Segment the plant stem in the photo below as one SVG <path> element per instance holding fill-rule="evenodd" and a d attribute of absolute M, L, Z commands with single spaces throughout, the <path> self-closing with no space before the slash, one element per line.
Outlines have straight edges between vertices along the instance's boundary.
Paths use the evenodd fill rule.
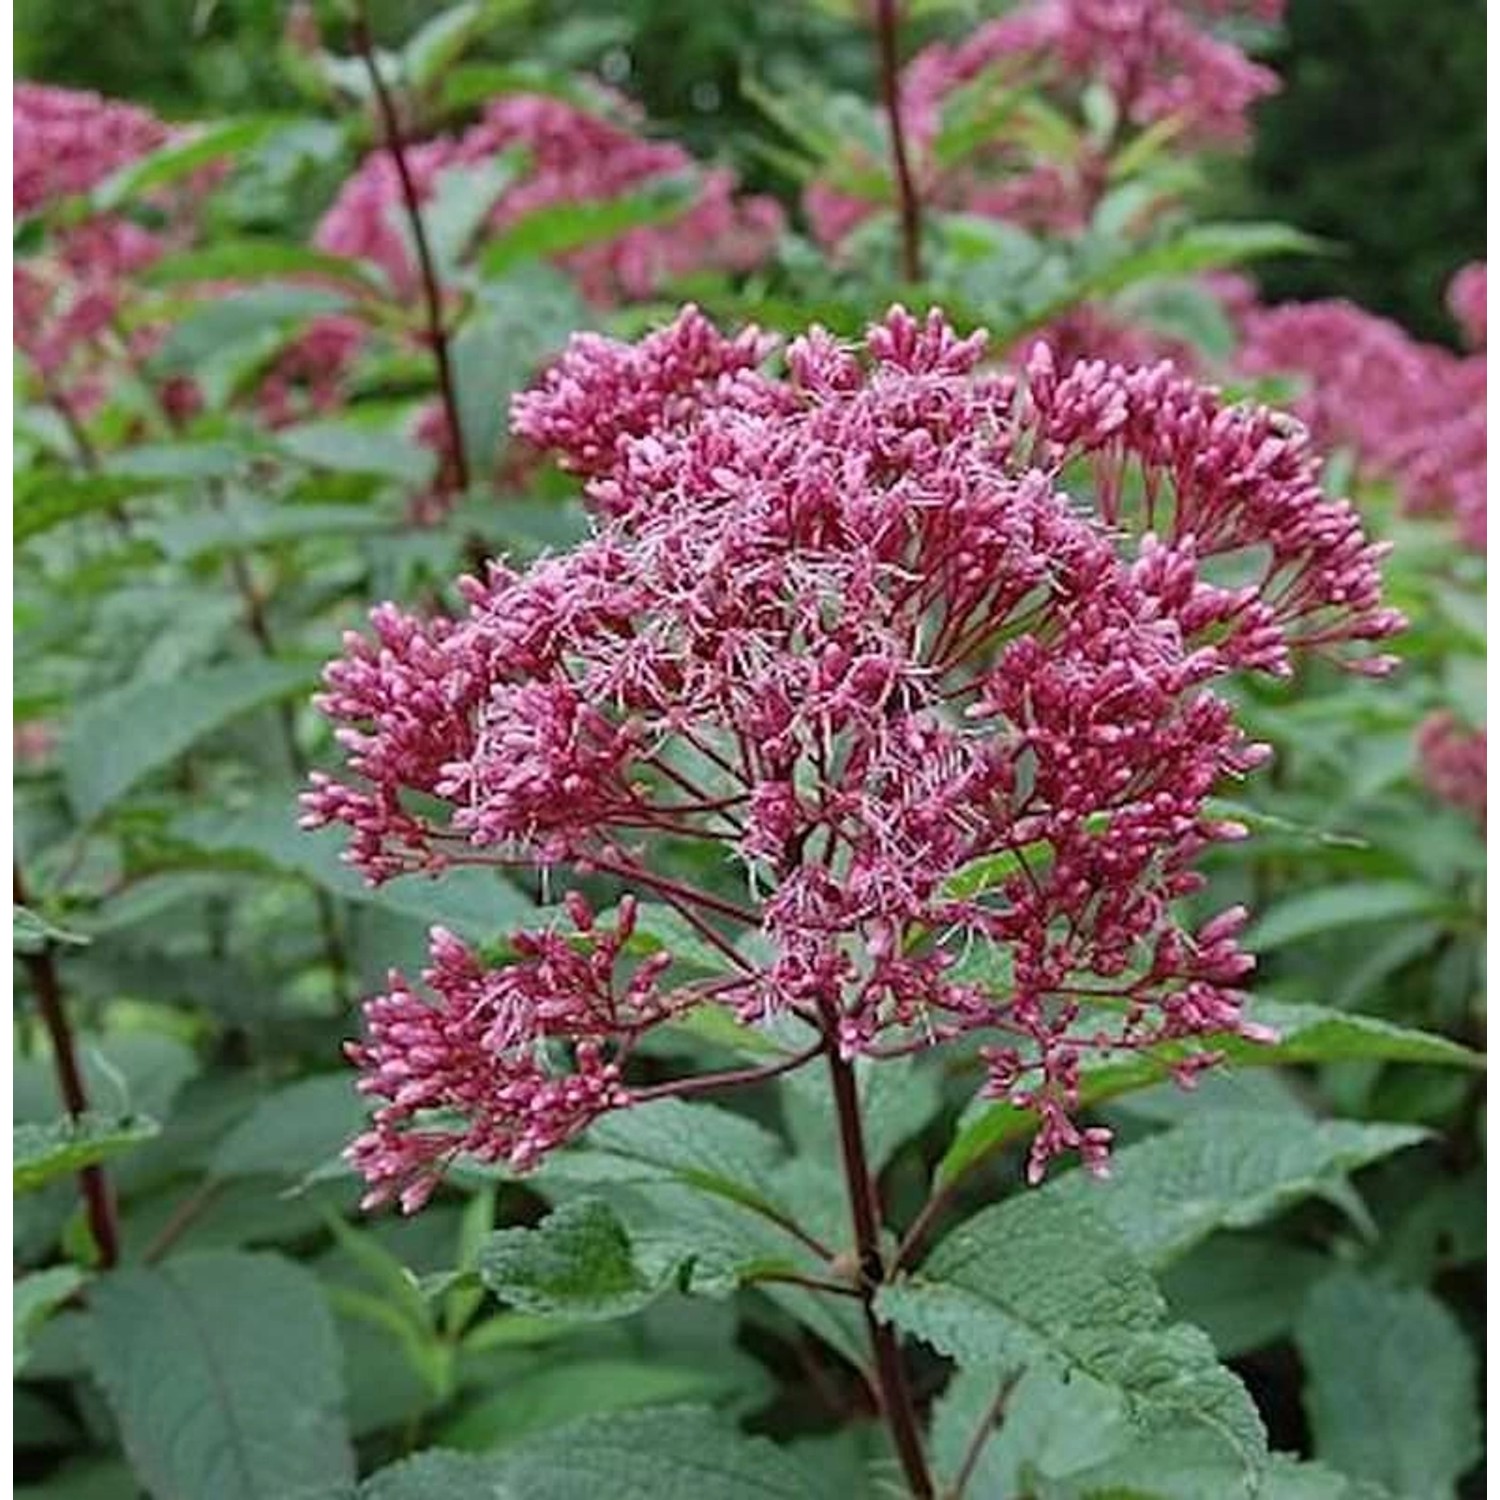
<path fill-rule="evenodd" d="M 1016 1381 L 1016 1375 L 1008 1375 L 1001 1381 L 995 1397 L 987 1408 L 980 1424 L 971 1438 L 953 1483 L 944 1496 L 944 1500 L 960 1500 L 973 1476 L 986 1445 L 1004 1415 L 1005 1407 Z"/>
<path fill-rule="evenodd" d="M 874 1311 L 874 1297 L 887 1278 L 881 1250 L 879 1207 L 865 1144 L 855 1077 L 851 1065 L 839 1056 L 831 1023 L 828 1027 L 828 1065 L 839 1126 L 842 1159 L 850 1203 L 860 1277 L 859 1288 L 866 1324 L 875 1357 L 875 1372 L 883 1416 L 890 1431 L 910 1492 L 920 1500 L 932 1500 L 934 1491 L 924 1455 L 917 1420 L 896 1334 Z"/>
<path fill-rule="evenodd" d="M 876 0 L 875 24 L 880 57 L 882 93 L 886 113 L 898 193 L 901 230 L 902 274 L 906 281 L 914 283 L 922 279 L 921 242 L 921 205 L 910 166 L 902 114 L 899 61 L 897 41 L 898 26 L 897 0 Z"/>
<path fill-rule="evenodd" d="M 48 941 L 38 952 L 24 954 L 20 958 L 29 976 L 51 1044 L 55 1071 L 62 1101 L 70 1116 L 76 1119 L 88 1113 L 89 1103 L 66 1010 L 52 944 Z M 110 1185 L 102 1166 L 95 1164 L 82 1168 L 78 1175 L 91 1234 L 97 1247 L 101 1266 L 108 1269 L 119 1263 L 119 1234 L 116 1207 Z M 19 864 L 13 861 L 13 899 L 17 905 L 28 905 L 27 892 Z"/>
<path fill-rule="evenodd" d="M 470 478 L 451 363 L 448 333 L 444 320 L 439 282 L 426 232 L 419 199 L 407 158 L 397 110 L 377 62 L 365 0 L 359 0 L 352 29 L 352 42 L 366 69 L 380 117 L 384 142 L 396 172 L 416 254 L 423 292 L 427 331 L 436 366 L 440 396 L 451 438 L 453 479 L 460 492 L 468 488 Z"/>
<path fill-rule="evenodd" d="M 825 1042 L 821 1039 L 814 1046 L 765 1065 L 701 1075 L 631 1090 L 632 1101 L 638 1103 L 663 1098 L 682 1098 L 701 1093 L 754 1084 L 797 1069 L 824 1050 Z"/>

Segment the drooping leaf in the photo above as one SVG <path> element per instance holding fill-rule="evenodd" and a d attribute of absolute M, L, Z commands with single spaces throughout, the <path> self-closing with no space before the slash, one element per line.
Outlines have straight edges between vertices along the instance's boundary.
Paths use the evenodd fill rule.
<path fill-rule="evenodd" d="M 1184 1123 L 1118 1153 L 1112 1161 L 1110 1179 L 1099 1183 L 1076 1171 L 1049 1185 L 1043 1193 L 1065 1201 L 1082 1202 L 1107 1219 L 1136 1255 L 1153 1268 L 1165 1265 L 1220 1228 L 1246 1228 L 1266 1220 L 1291 1203 L 1332 1186 L 1348 1172 L 1424 1139 L 1428 1133 L 1418 1127 L 1313 1119 L 1297 1114 L 1219 1110 L 1189 1117 Z"/>
<path fill-rule="evenodd" d="M 314 467 L 340 473 L 376 475 L 416 486 L 428 482 L 435 466 L 432 453 L 399 433 L 356 422 L 329 419 L 305 423 L 281 429 L 274 438 L 283 454 Z"/>
<path fill-rule="evenodd" d="M 59 1265 L 23 1276 L 13 1282 L 13 1327 L 14 1373 L 19 1375 L 26 1364 L 32 1337 L 56 1309 L 84 1284 L 85 1274 L 73 1265 Z"/>
<path fill-rule="evenodd" d="M 1402 881 L 1352 881 L 1310 892 L 1300 892 L 1271 907 L 1248 931 L 1245 945 L 1257 952 L 1266 952 L 1336 929 L 1424 917 L 1440 910 L 1444 900 L 1440 893 L 1420 884 Z"/>
<path fill-rule="evenodd" d="M 153 367 L 164 374 L 193 373 L 211 359 L 221 359 L 230 348 L 246 342 L 262 343 L 269 331 L 288 330 L 315 317 L 340 311 L 347 306 L 347 295 L 324 287 L 268 282 L 239 291 L 220 294 L 197 305 L 172 326 L 152 358 Z"/>
<path fill-rule="evenodd" d="M 1231 1068 L 1359 1060 L 1384 1060 L 1474 1068 L 1483 1066 L 1483 1057 L 1454 1042 L 1367 1016 L 1258 998 L 1251 1010 L 1255 1020 L 1277 1031 L 1277 1043 L 1252 1042 L 1227 1033 L 1203 1038 L 1196 1047 L 1183 1043 L 1164 1044 L 1125 1060 L 1086 1063 L 1081 1077 L 1080 1103 L 1095 1104 L 1167 1081 L 1171 1065 L 1204 1048 L 1224 1053 Z M 1035 1128 L 1033 1116 L 1008 1104 L 977 1100 L 965 1116 L 937 1171 L 939 1182 L 952 1181 L 1002 1145 L 1026 1137 Z"/>
<path fill-rule="evenodd" d="M 537 1228 L 504 1229 L 491 1235 L 479 1251 L 478 1272 L 484 1284 L 518 1311 L 583 1320 L 606 1320 L 628 1315 L 648 1305 L 666 1289 L 667 1279 L 648 1275 L 636 1260 L 628 1233 L 608 1204 L 597 1198 L 585 1197 L 569 1201 L 554 1210 Z"/>
<path fill-rule="evenodd" d="M 128 1269 L 101 1280 L 91 1296 L 89 1346 L 93 1368 L 113 1410 L 135 1472 L 158 1500 L 344 1500 L 353 1488 L 354 1466 L 344 1418 L 339 1348 L 330 1316 L 312 1276 L 279 1256 L 208 1252 L 175 1259 L 156 1269 Z"/>
<path fill-rule="evenodd" d="M 187 136 L 179 135 L 145 157 L 123 166 L 95 189 L 92 198 L 97 209 L 108 212 L 141 199 L 152 190 L 177 182 L 204 166 L 217 161 L 232 162 L 279 131 L 295 126 L 299 121 L 289 116 L 260 115 L 243 117 L 200 127 Z"/>
<path fill-rule="evenodd" d="M 1309 1295 L 1296 1325 L 1295 1339 L 1307 1376 L 1305 1400 L 1317 1458 L 1344 1474 L 1385 1484 L 1395 1494 L 1445 1500 L 1480 1454 L 1475 1357 L 1461 1328 L 1447 1308 L 1423 1288 L 1399 1289 L 1345 1268 L 1323 1280 Z"/>
<path fill-rule="evenodd" d="M 52 1182 L 126 1151 L 157 1134 L 159 1128 L 154 1121 L 144 1117 L 114 1117 L 92 1113 L 76 1117 L 62 1118 L 46 1125 L 23 1123 L 13 1127 L 13 1191 L 18 1194 L 36 1191 Z"/>
<path fill-rule="evenodd" d="M 217 666 L 174 680 L 136 682 L 82 703 L 70 719 L 62 753 L 62 768 L 69 799 L 80 818 L 92 821 L 151 772 L 165 766 L 208 734 L 241 715 L 297 693 L 309 691 L 316 680 L 316 667 L 296 661 L 248 660 Z"/>
<path fill-rule="evenodd" d="M 13 952 L 21 954 L 35 954 L 53 943 L 76 946 L 88 946 L 90 937 L 58 926 L 27 907 L 13 903 Z"/>
<path fill-rule="evenodd" d="M 358 292 L 367 292 L 373 287 L 368 269 L 359 261 L 287 241 L 249 238 L 223 240 L 161 258 L 140 273 L 146 285 L 171 286 L 203 282 L 252 282 L 301 275 L 339 282 Z"/>

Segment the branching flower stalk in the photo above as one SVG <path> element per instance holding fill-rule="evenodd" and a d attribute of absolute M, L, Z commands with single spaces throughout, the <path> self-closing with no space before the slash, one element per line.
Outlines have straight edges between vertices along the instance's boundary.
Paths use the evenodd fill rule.
<path fill-rule="evenodd" d="M 369 1183 L 366 1204 L 419 1209 L 460 1156 L 526 1171 L 608 1112 L 764 1082 L 825 1060 L 850 1207 L 852 1249 L 825 1246 L 772 1206 L 756 1206 L 861 1297 L 881 1408 L 913 1494 L 933 1494 L 896 1338 L 873 1305 L 947 1201 L 942 1186 L 890 1257 L 860 1116 L 855 1067 L 943 1045 L 967 1047 L 985 1069 L 984 1093 L 1034 1117 L 1028 1180 L 1063 1153 L 1106 1173 L 1111 1132 L 1079 1118 L 1085 1060 L 1173 1051 L 1172 1075 L 1186 1087 L 1219 1058 L 1205 1036 L 1269 1037 L 1246 1015 L 1240 907 L 1185 925 L 1179 899 L 1200 889 L 1199 855 L 1246 830 L 1213 814 L 1211 792 L 1267 757 L 1242 734 L 1220 683 L 1247 674 L 1287 675 L 1303 652 L 1376 676 L 1392 663 L 1369 649 L 1403 624 L 1380 600 L 1379 557 L 1350 505 L 1324 496 L 1305 437 L 1262 408 L 1227 404 L 1171 368 L 1080 363 L 1061 376 L 1041 345 L 1019 377 L 984 366 L 985 338 L 895 308 L 854 348 L 815 328 L 785 349 L 783 374 L 766 367 L 776 342 L 751 329 L 729 338 L 692 308 L 634 346 L 584 333 L 513 411 L 513 430 L 584 479 L 596 527 L 573 552 L 459 580 L 466 614 L 423 618 L 383 603 L 327 670 L 320 708 L 337 723 L 350 774 L 312 776 L 303 825 L 345 827 L 351 860 L 372 882 L 478 864 L 567 875 L 619 892 L 609 911 L 574 888 L 510 938 L 503 964 L 437 928 L 420 985 L 394 973 L 349 1050 L 376 1111 L 348 1155 Z M 631 1081 L 643 1037 L 705 1006 L 802 1036 L 773 1062 L 646 1085 Z M 647 936 L 652 903 L 692 932 L 692 954 Z M 695 844 L 724 874 L 708 881 L 681 852 Z"/>
<path fill-rule="evenodd" d="M 902 107 L 902 91 L 898 41 L 898 0 L 876 0 L 875 23 L 880 62 L 882 96 L 886 114 L 897 190 L 901 240 L 901 270 L 906 283 L 917 284 L 922 278 L 921 238 L 921 202 L 911 166 Z"/>
<path fill-rule="evenodd" d="M 37 951 L 20 954 L 48 1036 L 60 1098 L 70 1117 L 77 1120 L 90 1111 L 87 1090 L 78 1061 L 77 1052 L 52 944 L 46 941 Z M 89 1227 L 102 1267 L 111 1269 L 119 1261 L 120 1241 L 117 1212 L 113 1192 L 104 1168 L 96 1163 L 80 1169 L 78 1179 Z M 28 906 L 28 892 L 19 863 L 13 861 L 13 898 L 17 906 Z"/>
<path fill-rule="evenodd" d="M 355 9 L 351 33 L 353 44 L 364 65 L 380 119 L 384 143 L 396 172 L 420 275 L 428 339 L 436 369 L 438 390 L 451 444 L 447 451 L 452 483 L 459 492 L 467 491 L 471 472 L 464 441 L 439 278 L 428 239 L 418 191 L 408 160 L 398 112 L 377 58 L 366 4 L 361 0 Z"/>

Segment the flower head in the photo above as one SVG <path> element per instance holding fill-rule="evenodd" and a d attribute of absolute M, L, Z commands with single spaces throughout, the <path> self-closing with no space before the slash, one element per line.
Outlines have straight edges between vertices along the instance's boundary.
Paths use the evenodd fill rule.
<path fill-rule="evenodd" d="M 305 798 L 306 824 L 350 827 L 351 857 L 374 880 L 462 859 L 566 868 L 673 907 L 723 959 L 718 975 L 675 985 L 648 963 L 604 980 L 564 977 L 560 943 L 581 963 L 622 959 L 570 906 L 545 984 L 507 969 L 433 983 L 437 1020 L 413 1020 L 411 992 L 393 985 L 359 1060 L 388 1106 L 375 1181 L 398 1192 L 477 1140 L 520 1164 L 634 1093 L 623 1068 L 643 1031 L 691 1006 L 720 1005 L 746 1021 L 793 1015 L 843 1055 L 883 1056 L 969 1035 L 982 1041 L 993 1092 L 1035 1112 L 1042 1126 L 1032 1165 L 1073 1146 L 1097 1165 L 1105 1142 L 1073 1124 L 1082 1057 L 1246 1028 L 1238 986 L 1251 964 L 1234 942 L 1242 911 L 1184 926 L 1176 902 L 1199 887 L 1197 855 L 1244 830 L 1212 815 L 1211 789 L 1260 763 L 1213 684 L 1235 671 L 1285 672 L 1298 647 L 1374 670 L 1367 648 L 1401 623 L 1379 603 L 1377 557 L 1349 508 L 1322 495 L 1305 443 L 1261 410 L 1229 406 L 1172 371 L 1083 364 L 1059 378 L 1043 348 L 1021 380 L 983 368 L 984 335 L 960 338 L 936 311 L 921 321 L 896 308 L 853 349 L 815 328 L 785 350 L 785 374 L 767 371 L 768 342 L 752 331 L 726 338 L 693 309 L 634 347 L 584 334 L 514 409 L 515 430 L 583 475 L 599 521 L 574 552 L 465 581 L 466 616 L 422 621 L 385 605 L 328 672 L 323 710 L 340 723 L 355 781 L 321 778 Z M 516 1155 L 510 1069 L 534 1081 L 539 1034 L 578 1049 L 549 1055 L 545 1080 L 591 1090 Z M 481 1117 L 446 1081 L 457 1074 L 492 1092 L 479 1136 L 430 1131 L 416 1115 L 436 1098 L 472 1125 Z M 715 851 L 728 875 L 710 889 L 679 875 L 677 850 Z"/>

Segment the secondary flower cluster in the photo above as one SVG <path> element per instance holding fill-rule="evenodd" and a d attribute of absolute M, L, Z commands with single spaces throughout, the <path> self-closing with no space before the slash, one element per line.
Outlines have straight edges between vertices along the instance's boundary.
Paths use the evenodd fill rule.
<path fill-rule="evenodd" d="M 1290 304 L 1249 312 L 1243 319 L 1244 346 L 1239 357 L 1242 369 L 1254 374 L 1295 373 L 1308 377 L 1307 389 L 1295 408 L 1322 444 L 1349 444 L 1369 471 L 1394 483 L 1412 511 L 1452 514 L 1464 543 L 1482 551 L 1486 532 L 1486 471 L 1484 265 L 1474 264 L 1458 274 L 1450 290 L 1450 305 L 1476 352 L 1464 355 L 1412 339 L 1400 326 L 1342 300 Z"/>
<path fill-rule="evenodd" d="M 1441 711 L 1428 717 L 1418 729 L 1417 745 L 1424 781 L 1435 796 L 1469 814 L 1483 827 L 1487 812 L 1487 733 L 1463 725 L 1449 712 Z"/>
<path fill-rule="evenodd" d="M 1083 83 L 1100 83 L 1109 90 L 1124 126 L 1169 127 L 1178 143 L 1191 147 L 1240 143 L 1247 133 L 1250 109 L 1278 86 L 1276 77 L 1213 29 L 1228 16 L 1245 16 L 1272 23 L 1280 14 L 1280 0 L 1227 0 L 1195 4 L 1188 0 L 1031 0 L 954 44 L 937 43 L 915 56 L 902 78 L 903 120 L 916 156 L 921 193 L 930 203 L 1049 230 L 1068 232 L 1082 229 L 1107 183 L 1107 163 L 1097 151 L 1084 149 L 1071 160 L 1038 157 L 1019 127 L 1025 109 L 1000 110 L 989 142 L 947 164 L 933 148 L 947 118 L 977 117 L 1006 103 L 1006 90 L 1038 83 L 1047 98 L 1072 111 Z M 821 180 L 810 186 L 803 205 L 819 242 L 834 247 L 873 209 L 870 203 Z"/>
<path fill-rule="evenodd" d="M 1172 370 L 1082 363 L 1060 377 L 1043 347 L 1020 379 L 983 368 L 984 335 L 959 338 L 936 311 L 920 322 L 897 307 L 853 349 L 815 328 L 787 348 L 783 376 L 765 372 L 772 342 L 752 330 L 727 338 L 693 309 L 634 346 L 584 334 L 514 410 L 515 431 L 583 477 L 599 518 L 593 537 L 568 554 L 462 581 L 464 616 L 422 619 L 385 604 L 328 670 L 321 709 L 339 723 L 351 778 L 318 777 L 305 798 L 305 826 L 345 825 L 352 859 L 375 882 L 457 861 L 562 868 L 671 907 L 721 961 L 710 978 L 664 954 L 629 966 L 630 900 L 611 929 L 571 896 L 558 927 L 512 938 L 518 962 L 497 969 L 438 933 L 424 1000 L 395 976 L 353 1054 L 380 1108 L 353 1153 L 377 1200 L 420 1201 L 456 1152 L 522 1167 L 636 1093 L 623 1071 L 642 1032 L 692 1006 L 721 1005 L 747 1023 L 792 1013 L 843 1055 L 889 1056 L 966 1035 L 982 1043 L 991 1093 L 1036 1113 L 1032 1176 L 1064 1149 L 1101 1166 L 1109 1138 L 1074 1121 L 1083 1057 L 1254 1027 L 1241 1016 L 1240 909 L 1185 927 L 1175 908 L 1206 845 L 1244 832 L 1211 812 L 1210 790 L 1262 760 L 1212 686 L 1236 671 L 1286 673 L 1298 647 L 1379 673 L 1368 648 L 1402 623 L 1379 599 L 1378 557 L 1350 508 L 1321 494 L 1306 443 L 1265 410 L 1227 405 Z M 689 845 L 716 852 L 725 879 L 708 889 L 687 878 Z M 1209 1049 L 1178 1070 L 1185 1081 L 1214 1058 Z"/>

